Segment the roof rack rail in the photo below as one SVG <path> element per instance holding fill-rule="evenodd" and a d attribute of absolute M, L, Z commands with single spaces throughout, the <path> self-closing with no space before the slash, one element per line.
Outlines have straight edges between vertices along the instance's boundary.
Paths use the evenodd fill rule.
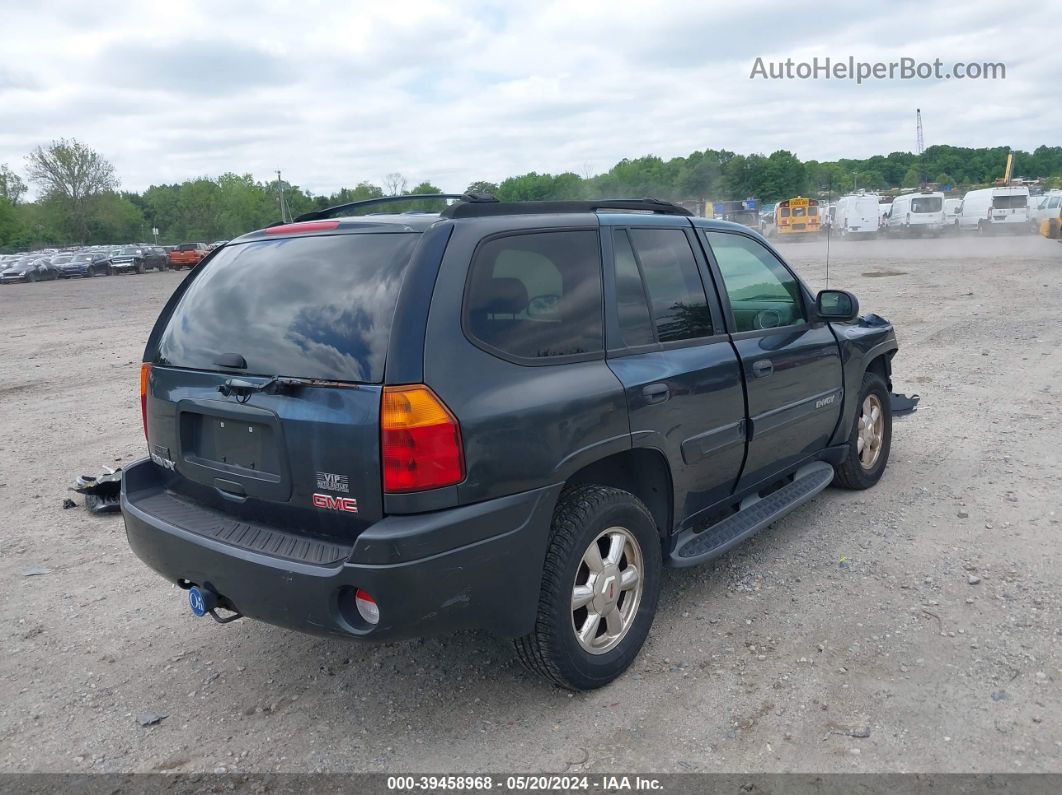
<path fill-rule="evenodd" d="M 294 223 L 328 218 L 348 210 L 364 208 L 386 204 L 406 201 L 429 200 L 446 200 L 455 199 L 468 204 L 489 203 L 494 203 L 499 200 L 489 194 L 478 193 L 448 194 L 410 194 L 380 197 L 346 203 L 323 209 L 302 214 L 293 219 Z"/>
<path fill-rule="evenodd" d="M 547 201 L 505 202 L 461 202 L 451 205 L 443 210 L 441 216 L 453 219 L 505 215 L 571 213 L 586 213 L 601 210 L 631 210 L 665 215 L 692 216 L 692 211 L 675 204 L 651 198 L 642 199 L 615 199 Z"/>

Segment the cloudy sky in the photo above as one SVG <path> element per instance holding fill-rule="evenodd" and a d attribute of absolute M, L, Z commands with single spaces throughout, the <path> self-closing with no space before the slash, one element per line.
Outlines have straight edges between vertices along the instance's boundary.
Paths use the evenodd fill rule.
<path fill-rule="evenodd" d="M 442 2 L 314 2 L 172 2 L 30 2 L 0 0 L 0 160 L 23 173 L 25 152 L 56 137 L 77 137 L 111 159 L 126 190 L 233 170 L 266 179 L 276 167 L 293 183 L 323 194 L 395 171 L 457 192 L 476 179 L 496 180 L 527 171 L 598 173 L 623 157 L 680 155 L 710 147 L 746 153 L 788 149 L 807 160 L 915 149 L 915 107 L 922 108 L 926 143 L 1023 148 L 1062 144 L 1062 51 L 1049 4 L 969 0 L 950 8 L 931 2 L 804 2 L 790 6 L 767 2 L 540 0 L 534 3 Z M 910 57 L 920 61 L 1004 62 L 1007 79 L 871 81 L 749 79 L 755 59 L 807 61 L 814 57 L 876 62 Z"/>

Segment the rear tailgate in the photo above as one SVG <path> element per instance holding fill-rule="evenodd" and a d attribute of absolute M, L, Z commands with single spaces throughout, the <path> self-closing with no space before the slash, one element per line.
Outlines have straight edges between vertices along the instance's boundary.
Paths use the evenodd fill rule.
<path fill-rule="evenodd" d="M 251 527 L 350 544 L 361 530 L 382 517 L 379 415 L 384 361 L 398 291 L 418 233 L 369 233 L 306 236 L 230 244 L 207 261 L 155 335 L 145 358 L 151 365 L 146 406 L 149 449 L 170 495 L 246 522 Z M 275 377 L 290 379 L 285 385 L 261 389 Z"/>
<path fill-rule="evenodd" d="M 149 449 L 153 460 L 169 472 L 166 487 L 174 493 L 245 520 L 287 530 L 351 541 L 363 527 L 382 517 L 379 448 L 380 385 L 311 386 L 289 394 L 253 393 L 245 397 L 223 396 L 217 389 L 235 376 L 220 373 L 155 366 L 151 369 L 147 409 Z M 238 378 L 251 384 L 264 384 L 268 378 Z"/>

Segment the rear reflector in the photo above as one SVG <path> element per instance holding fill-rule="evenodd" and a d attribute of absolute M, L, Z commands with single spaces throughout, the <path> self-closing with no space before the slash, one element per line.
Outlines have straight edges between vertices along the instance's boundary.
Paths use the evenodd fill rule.
<path fill-rule="evenodd" d="M 464 479 L 464 466 L 459 424 L 454 417 L 437 396 L 426 385 L 384 387 L 381 411 L 381 441 L 384 491 L 394 493 L 431 489 L 455 484 Z"/>
<path fill-rule="evenodd" d="M 264 230 L 267 234 L 286 234 L 333 230 L 339 227 L 339 221 L 316 221 L 308 222 L 294 223 L 271 227 Z"/>
<path fill-rule="evenodd" d="M 149 379 L 151 367 L 151 363 L 142 363 L 140 371 L 140 399 L 142 414 L 143 428 L 146 440 L 148 436 L 147 419 L 147 396 Z"/>
<path fill-rule="evenodd" d="M 380 614 L 378 606 L 373 597 L 364 590 L 359 588 L 355 594 L 355 603 L 358 613 L 367 623 L 375 625 L 379 623 Z"/>

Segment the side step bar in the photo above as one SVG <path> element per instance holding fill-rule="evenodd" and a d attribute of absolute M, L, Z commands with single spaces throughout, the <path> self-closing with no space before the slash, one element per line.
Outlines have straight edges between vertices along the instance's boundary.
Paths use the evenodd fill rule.
<path fill-rule="evenodd" d="M 762 498 L 754 495 L 743 500 L 739 511 L 707 529 L 700 532 L 689 530 L 682 532 L 677 539 L 675 548 L 670 557 L 670 566 L 687 567 L 702 563 L 717 557 L 777 520 L 792 510 L 808 501 L 832 482 L 834 475 L 833 467 L 825 462 L 816 462 L 806 465 L 797 471 L 792 482 Z"/>

